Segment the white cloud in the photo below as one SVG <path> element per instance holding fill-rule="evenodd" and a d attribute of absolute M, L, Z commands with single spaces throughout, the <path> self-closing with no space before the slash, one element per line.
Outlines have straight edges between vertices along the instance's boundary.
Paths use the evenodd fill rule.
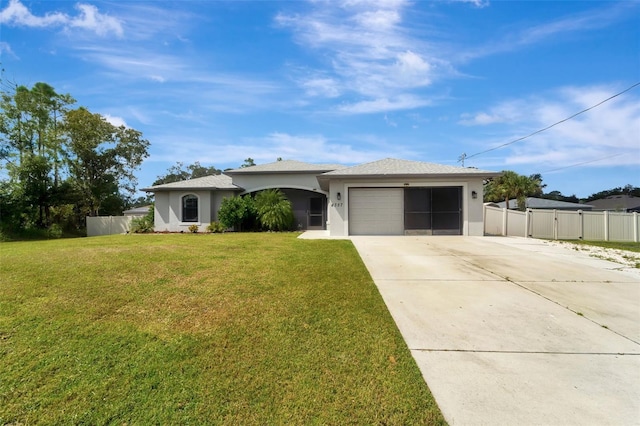
<path fill-rule="evenodd" d="M 413 92 L 430 86 L 435 78 L 451 72 L 452 68 L 447 61 L 432 54 L 430 45 L 421 37 L 411 35 L 412 30 L 403 25 L 403 15 L 411 3 L 399 1 L 365 1 L 323 2 L 307 14 L 279 14 L 275 20 L 280 26 L 291 29 L 298 44 L 321 53 L 325 63 L 324 68 L 311 72 L 309 77 L 297 80 L 308 96 L 343 97 L 343 104 L 336 110 L 351 114 L 413 108 L 427 104 L 425 100 L 416 101 L 417 96 Z M 354 96 L 360 99 L 356 101 L 345 99 Z M 317 80 L 317 75 L 323 75 L 323 80 Z"/>
<path fill-rule="evenodd" d="M 397 127 L 397 122 L 394 121 L 390 119 L 389 118 L 387 114 L 384 115 L 384 120 L 387 125 L 391 127 Z"/>
<path fill-rule="evenodd" d="M 423 99 L 412 95 L 403 95 L 393 98 L 380 98 L 342 105 L 338 108 L 340 112 L 348 114 L 365 114 L 412 109 L 431 105 L 431 101 L 427 99 Z"/>
<path fill-rule="evenodd" d="M 311 78 L 301 81 L 300 85 L 304 88 L 307 95 L 314 97 L 321 97 L 334 98 L 340 96 L 341 90 L 340 92 L 339 83 L 335 79 L 318 77 L 319 78 Z"/>
<path fill-rule="evenodd" d="M 401 20 L 400 15 L 397 10 L 376 10 L 372 11 L 366 11 L 357 15 L 355 15 L 353 19 L 361 26 L 370 28 L 389 29 L 393 28 L 393 26 L 399 24 Z"/>
<path fill-rule="evenodd" d="M 324 135 L 297 135 L 281 132 L 274 132 L 263 137 L 246 139 L 232 142 L 216 141 L 214 150 L 212 150 L 213 143 L 205 143 L 198 139 L 191 139 L 180 136 L 168 136 L 166 141 L 156 139 L 157 146 L 161 146 L 167 150 L 153 155 L 149 160 L 155 162 L 160 161 L 173 163 L 178 159 L 186 163 L 198 161 L 204 164 L 213 164 L 219 167 L 229 164 L 234 167 L 239 166 L 245 158 L 251 157 L 259 164 L 275 161 L 279 157 L 314 163 L 326 163 L 353 164 L 372 161 L 391 156 L 407 158 L 411 158 L 417 155 L 413 151 L 400 145 L 386 143 L 371 135 L 356 135 L 349 137 L 349 143 L 345 143 L 328 140 Z M 174 142 L 180 140 L 179 145 Z"/>
<path fill-rule="evenodd" d="M 115 71 L 120 74 L 128 77 L 148 79 L 161 82 L 166 80 L 171 77 L 180 75 L 186 71 L 186 64 L 179 57 L 170 55 L 154 53 L 143 48 L 137 49 L 132 47 L 128 50 L 123 50 L 116 47 L 111 47 L 104 45 L 87 45 L 76 48 L 82 58 L 98 64 L 108 70 Z"/>
<path fill-rule="evenodd" d="M 16 57 L 17 57 L 13 51 L 10 44 L 5 42 L 0 41 L 0 55 L 3 54 L 7 54 L 15 58 Z"/>
<path fill-rule="evenodd" d="M 100 13 L 97 7 L 92 5 L 79 3 L 75 6 L 79 13 L 75 16 L 70 16 L 61 12 L 56 12 L 48 13 L 43 16 L 37 16 L 31 13 L 31 11 L 18 0 L 10 0 L 6 8 L 0 11 L 0 24 L 39 28 L 56 27 L 62 27 L 66 29 L 78 28 L 94 32 L 98 35 L 105 36 L 112 33 L 119 37 L 123 36 L 123 30 L 121 22 L 117 19 L 108 15 Z"/>
<path fill-rule="evenodd" d="M 68 24 L 69 18 L 67 15 L 58 12 L 54 13 L 49 13 L 42 17 L 38 17 L 34 15 L 18 0 L 10 0 L 6 8 L 0 12 L 0 23 L 5 24 L 12 24 L 17 26 L 38 27 L 44 27 Z"/>
<path fill-rule="evenodd" d="M 463 49 L 456 55 L 459 61 L 466 61 L 499 53 L 514 51 L 528 45 L 545 42 L 557 42 L 559 38 L 566 35 L 605 28 L 630 17 L 637 16 L 638 2 L 611 2 L 602 7 L 595 8 L 578 13 L 565 16 L 552 21 L 531 25 L 518 26 L 517 32 L 512 30 L 513 26 L 509 26 L 508 31 L 501 33 L 497 41 L 492 41 L 483 45 L 476 45 L 469 49 Z"/>
<path fill-rule="evenodd" d="M 113 125 L 117 127 L 123 126 L 128 127 L 127 123 L 126 122 L 122 117 L 114 116 L 113 116 L 109 114 L 102 114 L 106 121 Z"/>
<path fill-rule="evenodd" d="M 123 36 L 123 29 L 120 21 L 115 18 L 100 13 L 97 7 L 85 4 L 77 4 L 76 8 L 80 11 L 80 15 L 69 20 L 69 25 L 72 27 L 80 28 L 92 31 L 101 36 L 105 36 L 111 33 L 113 33 L 118 36 Z"/>
<path fill-rule="evenodd" d="M 453 0 L 453 2 L 466 3 L 472 4 L 474 6 L 478 8 L 483 8 L 489 6 L 490 3 L 489 0 Z"/>
<path fill-rule="evenodd" d="M 596 167 L 616 165 L 640 165 L 640 97 L 631 91 L 574 118 L 528 138 L 492 152 L 491 156 L 501 153 L 501 163 L 509 165 L 542 165 L 546 168 L 564 167 L 584 162 L 591 162 L 584 167 Z M 466 124 L 488 124 L 480 123 L 483 119 L 491 123 L 500 122 L 504 129 L 504 138 L 500 142 L 494 138 L 481 142 L 484 148 L 488 149 L 520 138 L 558 122 L 603 100 L 618 92 L 621 86 L 610 86 L 570 87 L 560 89 L 543 97 L 539 95 L 516 101 L 510 101 L 490 109 L 489 113 L 476 113 Z M 509 120 L 494 118 L 499 116 L 495 111 L 514 111 L 514 105 L 520 105 L 519 110 L 511 115 Z M 483 161 L 480 155 L 477 160 Z"/>
<path fill-rule="evenodd" d="M 526 102 L 520 101 L 507 101 L 491 108 L 488 112 L 466 113 L 462 114 L 458 124 L 467 125 L 465 126 L 485 125 L 514 122 L 521 119 L 522 114 L 527 112 L 528 106 Z"/>
<path fill-rule="evenodd" d="M 403 86 L 410 87 L 417 87 L 429 85 L 431 83 L 430 74 L 432 66 L 419 55 L 411 51 L 407 51 L 398 54 L 395 66 L 398 72 L 398 79 L 397 83 Z"/>

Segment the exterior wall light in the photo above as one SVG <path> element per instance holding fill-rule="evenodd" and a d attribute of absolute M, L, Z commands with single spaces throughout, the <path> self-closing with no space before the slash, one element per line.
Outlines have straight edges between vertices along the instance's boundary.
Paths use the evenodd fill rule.
<path fill-rule="evenodd" d="M 338 201 L 341 200 L 341 194 L 339 191 L 336 195 L 336 197 Z"/>
<path fill-rule="evenodd" d="M 472 191 L 471 195 L 473 199 L 477 199 L 478 195 L 476 191 Z"/>

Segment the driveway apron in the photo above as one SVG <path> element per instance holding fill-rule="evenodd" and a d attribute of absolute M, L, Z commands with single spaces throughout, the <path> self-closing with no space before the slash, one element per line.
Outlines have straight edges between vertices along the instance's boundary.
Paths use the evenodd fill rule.
<path fill-rule="evenodd" d="M 617 264 L 585 257 L 566 249 L 549 246 L 538 240 L 494 237 L 439 237 L 417 236 L 385 237 L 364 236 L 351 238 L 367 267 L 447 421 L 451 424 L 474 424 L 625 425 L 640 424 L 640 270 L 618 271 Z"/>

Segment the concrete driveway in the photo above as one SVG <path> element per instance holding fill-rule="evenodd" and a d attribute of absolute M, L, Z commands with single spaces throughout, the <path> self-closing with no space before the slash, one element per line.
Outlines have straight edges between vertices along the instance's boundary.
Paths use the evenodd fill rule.
<path fill-rule="evenodd" d="M 618 271 L 618 264 L 585 257 L 574 251 L 550 246 L 539 240 L 496 237 L 355 237 L 351 238 L 371 274 L 447 421 L 451 424 L 474 424 L 617 425 L 640 424 L 640 270 Z"/>

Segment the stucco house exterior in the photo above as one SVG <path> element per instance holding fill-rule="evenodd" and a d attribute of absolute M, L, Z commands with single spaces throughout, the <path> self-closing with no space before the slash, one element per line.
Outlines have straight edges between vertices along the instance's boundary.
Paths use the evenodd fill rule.
<path fill-rule="evenodd" d="M 331 236 L 424 234 L 431 235 L 483 235 L 483 180 L 500 175 L 496 172 L 423 162 L 389 158 L 350 167 L 327 164 L 314 164 L 288 160 L 225 171 L 223 174 L 150 187 L 142 190 L 155 193 L 155 231 L 184 232 L 190 225 L 197 224 L 203 232 L 209 223 L 217 220 L 217 212 L 223 198 L 251 194 L 270 188 L 280 188 L 292 203 L 297 228 L 301 230 L 328 230 Z"/>

